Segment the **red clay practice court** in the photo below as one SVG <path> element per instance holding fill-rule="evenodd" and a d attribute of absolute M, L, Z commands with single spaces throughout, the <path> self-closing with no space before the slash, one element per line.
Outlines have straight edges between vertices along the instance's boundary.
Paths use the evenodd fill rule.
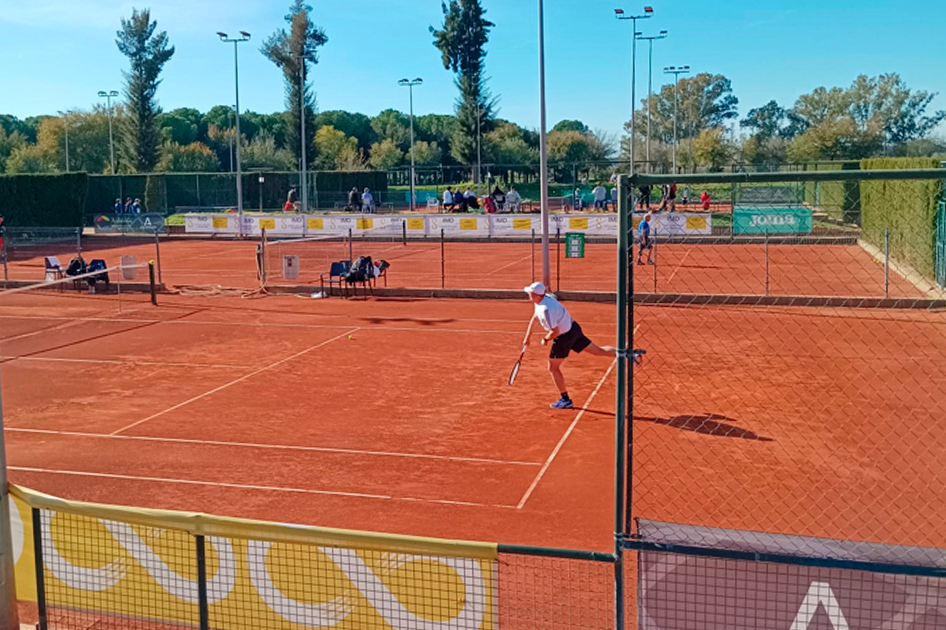
<path fill-rule="evenodd" d="M 37 294 L 0 295 L 0 367 L 11 482 L 65 498 L 394 533 L 609 551 L 613 543 L 615 361 L 574 355 L 563 366 L 576 409 L 558 412 L 547 407 L 557 397 L 538 342 L 529 349 L 514 388 L 506 382 L 532 308 L 527 300 L 446 300 L 380 297 L 352 300 L 271 296 L 260 299 L 165 294 L 155 308 L 145 295 Z M 635 346 L 649 352 L 634 376 L 634 513 L 655 520 L 927 546 L 945 545 L 946 483 L 934 473 L 946 455 L 946 430 L 937 417 L 946 400 L 946 338 L 942 311 L 733 306 L 639 306 L 635 308 Z M 164 283 L 203 283 L 222 270 L 213 268 L 225 252 L 247 252 L 247 266 L 230 269 L 252 287 L 252 244 L 183 240 L 164 247 Z M 530 245 L 468 246 L 478 275 L 516 263 L 489 279 L 492 286 L 520 287 L 531 281 L 531 270 L 518 268 Z M 593 341 L 611 345 L 615 336 L 615 306 L 572 301 L 566 305 Z M 682 285 L 728 248 L 680 254 L 676 275 L 664 281 Z M 588 258 L 562 278 L 596 278 L 593 288 L 609 289 L 599 264 Z M 391 283 L 413 284 L 408 257 L 392 257 Z M 737 290 L 740 281 L 722 267 L 713 277 Z M 811 278 L 786 266 L 783 286 Z M 859 264 L 866 278 L 877 272 L 869 256 Z M 426 253 L 413 245 L 388 244 L 392 251 Z M 893 285 L 905 295 L 916 290 L 900 278 Z"/>

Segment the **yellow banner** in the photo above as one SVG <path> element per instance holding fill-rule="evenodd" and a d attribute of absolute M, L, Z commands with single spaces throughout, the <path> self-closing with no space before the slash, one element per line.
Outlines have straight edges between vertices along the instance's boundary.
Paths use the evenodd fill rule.
<path fill-rule="evenodd" d="M 707 225 L 707 221 L 706 217 L 688 216 L 686 219 L 686 229 L 691 230 L 701 230 L 706 229 Z"/>
<path fill-rule="evenodd" d="M 221 518 L 197 514 L 145 510 L 69 502 L 14 487 L 16 495 L 13 525 L 18 599 L 36 601 L 31 512 L 24 500 L 42 509 L 44 576 L 48 602 L 55 605 L 170 623 L 197 624 L 199 618 L 195 531 L 205 533 L 208 605 L 212 619 L 251 619 L 262 628 L 293 630 L 304 627 L 341 628 L 412 628 L 492 630 L 497 624 L 497 565 L 495 545 L 383 535 Z M 362 540 L 366 544 L 350 547 L 338 545 Z"/>
<path fill-rule="evenodd" d="M 570 217 L 569 220 L 569 229 L 580 230 L 588 230 L 588 217 Z"/>
<path fill-rule="evenodd" d="M 460 218 L 460 231 L 474 231 L 478 229 L 478 220 L 474 218 Z"/>
<path fill-rule="evenodd" d="M 532 227 L 532 218 L 513 218 L 513 230 L 530 230 Z"/>
<path fill-rule="evenodd" d="M 276 226 L 275 219 L 269 218 L 259 219 L 259 228 L 267 230 L 274 230 Z"/>
<path fill-rule="evenodd" d="M 312 230 L 320 230 L 324 229 L 324 218 L 309 218 L 306 225 L 307 229 Z"/>
<path fill-rule="evenodd" d="M 425 230 L 425 220 L 421 218 L 408 218 L 407 221 L 407 230 Z"/>
<path fill-rule="evenodd" d="M 356 220 L 356 225 L 357 229 L 364 230 L 368 230 L 373 228 L 373 219 L 369 218 L 360 218 Z"/>
<path fill-rule="evenodd" d="M 215 229 L 227 229 L 229 224 L 229 219 L 226 217 L 212 217 L 212 227 Z"/>

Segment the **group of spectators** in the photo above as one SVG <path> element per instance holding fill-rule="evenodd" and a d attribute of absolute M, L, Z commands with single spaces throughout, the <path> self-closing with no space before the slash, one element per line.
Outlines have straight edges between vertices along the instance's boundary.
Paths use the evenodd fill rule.
<path fill-rule="evenodd" d="M 442 202 L 442 207 L 445 212 L 465 212 L 481 210 L 487 213 L 506 212 L 518 212 L 522 203 L 522 198 L 514 186 L 510 187 L 509 191 L 505 192 L 497 185 L 491 194 L 483 197 L 482 204 L 470 187 L 461 193 L 458 188 L 455 192 L 449 185 L 443 193 Z"/>
<path fill-rule="evenodd" d="M 663 185 L 660 190 L 661 197 L 657 212 L 665 212 L 663 211 L 675 212 L 678 193 L 677 185 L 674 183 Z M 639 187 L 638 208 L 642 210 L 650 211 L 653 191 L 651 185 L 644 185 Z M 707 191 L 703 190 L 700 196 L 700 203 L 704 211 L 709 211 L 710 207 L 710 197 Z M 685 207 L 689 205 L 691 192 L 689 187 L 685 187 L 682 192 L 682 203 Z"/>
<path fill-rule="evenodd" d="M 123 204 L 120 198 L 117 198 L 113 207 L 113 214 L 140 214 L 142 211 L 141 199 L 136 198 L 133 200 L 129 196 Z"/>
<path fill-rule="evenodd" d="M 368 187 L 364 188 L 363 192 L 359 192 L 357 187 L 353 187 L 349 194 L 349 200 L 346 209 L 353 212 L 373 213 L 375 205 L 373 197 Z"/>

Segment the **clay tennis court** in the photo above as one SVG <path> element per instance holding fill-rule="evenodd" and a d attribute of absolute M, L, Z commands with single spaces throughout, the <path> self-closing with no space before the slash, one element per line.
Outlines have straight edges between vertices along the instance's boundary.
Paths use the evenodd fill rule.
<path fill-rule="evenodd" d="M 581 355 L 568 361 L 565 369 L 576 410 L 555 412 L 547 407 L 555 397 L 539 345 L 529 350 L 515 387 L 505 384 L 530 312 L 529 302 L 387 298 L 314 300 L 288 296 L 252 299 L 163 295 L 155 308 L 141 295 L 123 298 L 121 312 L 115 295 L 0 295 L 0 366 L 11 482 L 72 499 L 407 534 L 610 551 L 613 544 L 614 361 Z M 635 310 L 636 344 L 649 352 L 635 377 L 634 515 L 679 522 L 921 545 L 945 545 L 946 483 L 929 477 L 946 455 L 946 428 L 937 420 L 946 400 L 946 343 L 942 312 L 835 309 L 641 306 Z M 571 302 L 569 308 L 591 338 L 605 344 L 615 337 L 613 305 Z"/>
<path fill-rule="evenodd" d="M 655 254 L 656 266 L 639 267 L 634 284 L 638 292 L 849 297 L 884 297 L 884 265 L 857 244 L 772 244 L 767 247 L 762 243 L 658 243 Z M 542 274 L 540 243 L 498 241 L 466 242 L 431 240 L 363 240 L 356 237 L 351 245 L 345 240 L 310 241 L 302 243 L 271 241 L 266 256 L 269 284 L 305 286 L 318 290 L 320 275 L 329 271 L 331 262 L 366 255 L 391 262 L 386 285 L 393 288 L 517 289 Z M 245 288 L 259 287 L 256 252 L 258 241 L 219 240 L 187 237 L 168 237 L 160 245 L 161 279 L 167 286 L 205 285 Z M 553 289 L 572 291 L 615 291 L 615 243 L 587 243 L 584 258 L 567 258 L 564 244 L 551 243 L 551 272 Z M 121 256 L 134 255 L 140 263 L 157 257 L 153 239 L 97 236 L 83 238 L 83 257 L 104 259 L 109 267 L 118 264 Z M 55 253 L 64 265 L 75 252 L 71 244 L 45 247 L 31 258 L 10 262 L 10 279 L 42 280 L 44 254 Z M 925 297 L 913 284 L 891 270 L 888 291 L 891 298 Z M 283 254 L 300 255 L 300 271 L 298 279 L 284 280 L 281 265 Z"/>

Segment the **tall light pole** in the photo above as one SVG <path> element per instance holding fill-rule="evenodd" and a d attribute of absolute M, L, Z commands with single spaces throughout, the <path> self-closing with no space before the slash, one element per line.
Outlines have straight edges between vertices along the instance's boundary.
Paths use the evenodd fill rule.
<path fill-rule="evenodd" d="M 652 108 L 652 72 L 653 50 L 653 43 L 655 40 L 666 39 L 668 32 L 665 30 L 661 30 L 658 35 L 649 37 L 639 36 L 638 39 L 648 41 L 649 48 L 648 63 L 648 92 L 646 154 L 647 171 L 651 171 L 651 156 L 650 152 L 651 140 Z"/>
<path fill-rule="evenodd" d="M 478 99 L 477 101 L 477 167 L 476 184 L 482 184 L 481 149 L 481 107 Z"/>
<path fill-rule="evenodd" d="M 413 107 L 413 86 L 423 84 L 423 78 L 416 78 L 412 80 L 406 79 L 399 80 L 397 85 L 409 87 L 410 97 L 410 150 L 411 158 L 410 181 L 410 209 L 413 213 L 415 209 L 415 167 L 414 144 Z"/>
<path fill-rule="evenodd" d="M 308 197 L 307 156 L 307 147 L 305 125 L 305 116 L 306 112 L 305 101 L 305 59 L 303 55 L 298 58 L 299 64 L 300 88 L 300 101 L 301 165 L 300 179 L 302 184 L 301 197 L 301 207 L 303 213 L 307 212 Z"/>
<path fill-rule="evenodd" d="M 107 111 L 109 131 L 110 163 L 111 174 L 116 174 L 112 122 L 112 112 L 111 99 L 119 97 L 119 92 L 115 90 L 110 91 L 99 91 L 98 96 L 107 100 Z"/>
<path fill-rule="evenodd" d="M 625 14 L 623 9 L 615 9 L 615 15 L 618 20 L 631 20 L 633 25 L 632 44 L 631 112 L 630 155 L 630 173 L 633 177 L 635 166 L 635 139 L 636 99 L 636 43 L 638 34 L 636 24 L 637 20 L 650 18 L 653 14 L 653 8 L 649 6 L 645 6 L 643 15 L 630 16 Z"/>
<path fill-rule="evenodd" d="M 549 230 L 548 171 L 547 158 L 547 130 L 544 50 L 544 13 L 543 0 L 538 0 L 539 50 L 539 78 L 540 100 L 540 195 L 542 262 L 542 282 L 546 287 L 550 287 Z"/>
<path fill-rule="evenodd" d="M 677 157 L 678 135 L 677 130 L 678 88 L 679 78 L 680 74 L 688 74 L 691 68 L 687 65 L 678 67 L 672 66 L 664 68 L 664 73 L 674 75 L 674 103 L 673 126 L 673 171 L 675 175 L 677 171 Z"/>
<path fill-rule="evenodd" d="M 233 43 L 234 47 L 235 89 L 235 114 L 236 126 L 235 135 L 237 176 L 236 181 L 237 206 L 239 226 L 239 235 L 243 237 L 243 207 L 241 150 L 240 146 L 241 142 L 239 106 L 239 83 L 238 60 L 238 45 L 251 39 L 250 34 L 244 31 L 239 31 L 239 37 L 231 38 L 224 32 L 217 33 L 223 43 Z"/>
<path fill-rule="evenodd" d="M 60 111 L 58 113 L 62 119 L 65 137 L 65 172 L 70 173 L 69 147 L 68 128 L 68 121 L 66 117 L 69 113 Z"/>

